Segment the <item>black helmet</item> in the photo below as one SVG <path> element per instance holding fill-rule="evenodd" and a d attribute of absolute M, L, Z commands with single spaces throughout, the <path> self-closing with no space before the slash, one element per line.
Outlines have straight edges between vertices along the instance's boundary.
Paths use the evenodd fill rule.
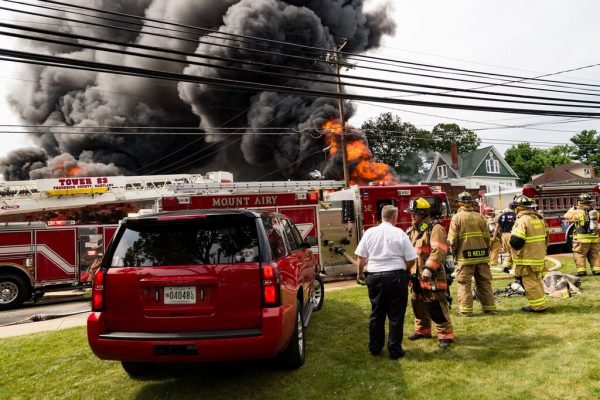
<path fill-rule="evenodd" d="M 591 204 L 593 200 L 593 199 L 591 195 L 586 193 L 582 193 L 579 197 L 579 203 L 586 204 Z"/>
<path fill-rule="evenodd" d="M 470 203 L 474 202 L 474 200 L 472 196 L 469 192 L 462 192 L 457 196 L 456 201 L 459 202 Z"/>
<path fill-rule="evenodd" d="M 520 196 L 516 196 L 513 200 L 515 207 L 524 207 L 531 208 L 535 207 L 535 203 L 532 199 L 528 197 L 523 195 L 518 195 Z"/>

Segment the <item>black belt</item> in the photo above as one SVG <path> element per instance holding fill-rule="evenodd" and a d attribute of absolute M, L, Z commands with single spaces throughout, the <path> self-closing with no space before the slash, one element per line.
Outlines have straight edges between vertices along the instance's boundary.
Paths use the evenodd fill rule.
<path fill-rule="evenodd" d="M 370 273 L 370 272 L 367 274 L 374 276 L 380 276 L 393 275 L 398 273 L 405 272 L 405 269 L 398 269 L 394 270 L 381 272 L 376 272 Z"/>

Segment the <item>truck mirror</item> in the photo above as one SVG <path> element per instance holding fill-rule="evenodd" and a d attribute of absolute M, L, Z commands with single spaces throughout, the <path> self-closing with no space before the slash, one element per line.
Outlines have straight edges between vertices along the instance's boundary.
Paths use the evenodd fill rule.
<path fill-rule="evenodd" d="M 355 215 L 354 202 L 351 200 L 342 200 L 342 223 L 355 222 Z"/>
<path fill-rule="evenodd" d="M 314 236 L 308 236 L 305 243 L 307 243 L 309 247 L 317 246 L 318 244 L 317 238 Z"/>

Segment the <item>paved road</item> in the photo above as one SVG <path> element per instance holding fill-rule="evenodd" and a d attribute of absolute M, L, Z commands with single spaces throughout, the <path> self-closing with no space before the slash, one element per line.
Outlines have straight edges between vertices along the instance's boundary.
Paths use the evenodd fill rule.
<path fill-rule="evenodd" d="M 26 319 L 36 314 L 64 314 L 88 310 L 90 309 L 90 299 L 79 295 L 70 296 L 64 295 L 49 295 L 48 298 L 44 298 L 35 305 L 31 302 L 25 303 L 20 309 L 0 311 L 0 326 Z"/>

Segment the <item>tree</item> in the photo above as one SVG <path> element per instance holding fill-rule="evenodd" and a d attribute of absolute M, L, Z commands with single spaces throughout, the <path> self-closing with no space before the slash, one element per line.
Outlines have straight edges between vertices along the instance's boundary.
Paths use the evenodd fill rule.
<path fill-rule="evenodd" d="M 571 162 L 570 154 L 573 150 L 572 146 L 566 145 L 562 145 L 547 149 L 533 147 L 528 143 L 520 143 L 509 148 L 504 155 L 505 161 L 508 163 L 518 176 L 517 184 L 522 185 L 527 182 L 531 181 L 533 175 L 543 173 L 546 167 L 553 167 Z"/>
<path fill-rule="evenodd" d="M 449 152 L 451 143 L 455 143 L 458 145 L 459 153 L 464 153 L 473 151 L 477 149 L 481 143 L 481 142 L 476 133 L 470 130 L 463 128 L 456 124 L 452 123 L 447 124 L 441 123 L 434 127 L 431 133 L 432 137 L 432 141 L 431 150 L 442 152 Z"/>
<path fill-rule="evenodd" d="M 574 159 L 582 163 L 591 165 L 595 168 L 596 172 L 600 172 L 600 135 L 594 130 L 584 130 L 579 133 L 570 139 L 575 146 L 572 153 Z"/>
<path fill-rule="evenodd" d="M 406 122 L 402 122 L 400 118 L 390 113 L 383 113 L 374 119 L 370 119 L 362 124 L 362 132 L 366 135 L 370 149 L 376 161 L 385 163 L 391 166 L 402 179 L 411 182 L 416 182 L 420 179 L 418 175 L 423 164 L 423 161 L 420 154 L 420 150 L 429 148 L 431 141 L 431 133 L 425 130 L 419 129 L 412 124 Z"/>

